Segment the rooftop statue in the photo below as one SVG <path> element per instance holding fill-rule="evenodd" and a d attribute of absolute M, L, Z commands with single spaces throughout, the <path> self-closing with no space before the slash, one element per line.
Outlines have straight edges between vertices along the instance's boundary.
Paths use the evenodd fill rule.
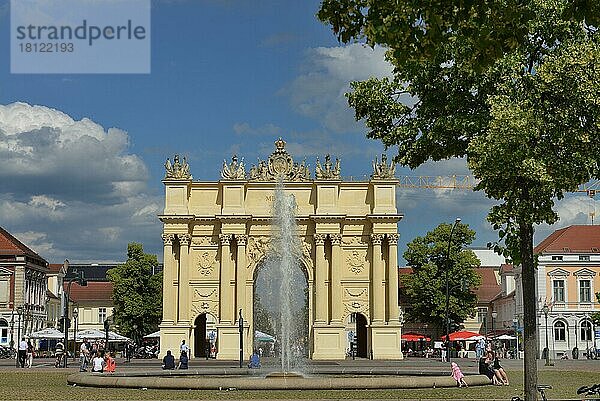
<path fill-rule="evenodd" d="M 279 138 L 275 143 L 276 150 L 272 153 L 266 161 L 259 158 L 256 165 L 252 165 L 249 174 L 249 179 L 253 181 L 275 181 L 281 177 L 285 181 L 310 181 L 311 177 L 310 171 L 305 160 L 300 164 L 294 162 L 293 158 L 285 149 L 286 142 Z"/>
<path fill-rule="evenodd" d="M 226 160 L 224 160 L 222 169 L 221 174 L 222 179 L 227 180 L 246 180 L 246 173 L 243 158 L 238 164 L 238 159 L 235 154 L 232 158 L 232 162 L 228 165 Z"/>
<path fill-rule="evenodd" d="M 336 158 L 335 168 L 332 164 L 330 154 L 326 154 L 324 168 L 317 157 L 316 164 L 315 175 L 317 180 L 337 180 L 341 179 L 341 175 L 340 160 Z"/>
<path fill-rule="evenodd" d="M 168 157 L 164 165 L 165 169 L 165 179 L 185 179 L 187 180 L 192 179 L 189 166 L 185 157 L 183 158 L 183 162 L 180 162 L 178 153 L 174 157 L 173 164 Z"/>
<path fill-rule="evenodd" d="M 395 179 L 395 164 L 392 159 L 388 167 L 386 154 L 382 154 L 381 159 L 381 163 L 379 163 L 377 158 L 377 156 L 373 162 L 373 173 L 371 177 L 374 179 Z"/>

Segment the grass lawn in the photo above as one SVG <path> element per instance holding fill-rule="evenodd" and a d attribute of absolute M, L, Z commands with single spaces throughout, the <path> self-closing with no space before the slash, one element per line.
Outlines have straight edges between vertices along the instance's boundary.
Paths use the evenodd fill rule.
<path fill-rule="evenodd" d="M 516 395 L 522 396 L 522 372 L 515 371 L 511 372 L 511 386 L 488 386 L 463 388 L 437 389 L 377 390 L 347 391 L 235 391 L 178 390 L 107 389 L 72 387 L 66 385 L 67 372 L 26 370 L 28 371 L 0 371 L 0 400 L 163 400 L 220 399 L 381 399 L 456 399 L 507 400 Z M 554 387 L 546 393 L 550 399 L 577 399 L 576 389 L 583 385 L 590 385 L 600 381 L 599 372 L 563 371 L 544 371 L 540 373 L 539 384 L 550 384 Z"/>

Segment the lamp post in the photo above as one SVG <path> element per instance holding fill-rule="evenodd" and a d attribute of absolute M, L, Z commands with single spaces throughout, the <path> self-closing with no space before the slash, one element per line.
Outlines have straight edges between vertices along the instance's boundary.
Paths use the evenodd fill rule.
<path fill-rule="evenodd" d="M 445 279 L 446 293 L 445 318 L 446 343 L 446 347 L 447 361 L 450 362 L 450 354 L 449 327 L 449 295 L 450 297 L 449 285 L 450 256 L 451 242 L 454 231 L 457 225 L 461 222 L 461 218 L 456 218 L 454 223 L 452 226 L 449 237 L 448 242 L 446 258 L 446 262 L 447 262 Z"/>
<path fill-rule="evenodd" d="M 18 335 L 17 333 L 16 351 L 17 349 L 16 356 L 16 367 L 20 367 L 19 354 L 19 347 L 21 335 L 21 316 L 23 312 L 23 307 L 18 305 L 17 310 L 18 318 L 17 327 Z"/>
<path fill-rule="evenodd" d="M 105 346 L 104 348 L 105 352 L 108 352 L 109 348 L 109 335 L 110 323 L 108 317 L 104 320 L 105 339 Z"/>
<path fill-rule="evenodd" d="M 549 308 L 546 302 L 543 306 L 542 311 L 545 317 L 545 350 L 544 348 L 545 354 L 545 366 L 551 366 L 550 363 L 549 357 L 548 338 L 548 318 Z"/>
<path fill-rule="evenodd" d="M 64 363 L 63 367 L 67 369 L 68 363 L 68 357 L 67 353 L 68 347 L 68 330 L 70 325 L 69 312 L 69 306 L 70 290 L 72 283 L 76 281 L 80 286 L 87 286 L 87 282 L 84 278 L 83 272 L 78 272 L 76 276 L 70 279 L 68 283 L 67 288 L 65 295 L 66 297 L 64 306 L 63 317 L 64 339 L 65 340 L 64 344 L 65 356 L 63 357 Z M 68 265 L 67 259 L 64 263 Z"/>
<path fill-rule="evenodd" d="M 10 344 L 9 344 L 11 349 L 14 349 L 14 317 L 15 313 L 14 308 L 11 312 L 11 319 L 10 340 Z"/>
<path fill-rule="evenodd" d="M 497 311 L 493 310 L 491 314 L 492 319 L 492 323 L 491 327 L 492 337 L 495 333 L 495 320 L 497 317 Z"/>
<path fill-rule="evenodd" d="M 136 346 L 137 348 L 137 328 L 138 328 L 137 324 L 133 324 L 132 329 L 133 327 L 133 339 L 134 343 Z"/>
<path fill-rule="evenodd" d="M 513 318 L 513 327 L 515 332 L 516 342 L 516 346 L 515 359 L 519 359 L 519 340 L 518 325 L 519 321 L 518 318 Z"/>
<path fill-rule="evenodd" d="M 74 323 L 74 337 L 73 356 L 73 361 L 76 361 L 76 341 L 77 325 L 78 313 L 78 309 L 77 309 L 74 304 L 74 309 L 72 315 L 73 315 Z"/>

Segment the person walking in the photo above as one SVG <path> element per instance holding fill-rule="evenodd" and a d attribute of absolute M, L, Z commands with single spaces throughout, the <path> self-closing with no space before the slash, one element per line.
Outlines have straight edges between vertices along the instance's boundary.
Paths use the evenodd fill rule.
<path fill-rule="evenodd" d="M 88 356 L 89 352 L 87 343 L 85 337 L 80 347 L 80 372 L 86 372 L 88 367 Z"/>
<path fill-rule="evenodd" d="M 31 368 L 32 366 L 34 355 L 34 348 L 32 342 L 31 344 L 31 340 L 28 340 L 27 343 L 26 360 L 26 364 L 27 368 Z"/>
<path fill-rule="evenodd" d="M 18 361 L 21 368 L 25 367 L 26 356 L 27 352 L 27 341 L 26 343 L 24 336 L 19 343 L 18 352 Z"/>
<path fill-rule="evenodd" d="M 55 349 L 55 353 L 56 359 L 55 364 L 55 368 L 59 368 L 63 366 L 62 364 L 62 360 L 64 353 L 64 344 L 60 341 L 56 344 Z"/>
<path fill-rule="evenodd" d="M 185 340 L 182 340 L 182 342 L 180 346 L 180 354 L 186 353 L 186 355 L 189 355 L 189 347 L 186 343 Z"/>
<path fill-rule="evenodd" d="M 452 374 L 451 372 L 452 377 L 456 380 L 458 387 L 468 387 L 468 386 L 464 379 L 464 375 L 461 370 L 459 366 L 455 362 L 451 362 L 451 366 Z"/>

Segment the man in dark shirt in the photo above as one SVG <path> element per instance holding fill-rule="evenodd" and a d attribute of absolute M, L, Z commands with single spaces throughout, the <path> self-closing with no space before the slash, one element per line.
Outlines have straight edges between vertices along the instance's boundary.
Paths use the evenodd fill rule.
<path fill-rule="evenodd" d="M 175 360 L 173 355 L 172 355 L 170 350 L 168 350 L 164 358 L 163 357 L 163 362 L 162 369 L 165 370 L 171 370 L 175 369 Z"/>

